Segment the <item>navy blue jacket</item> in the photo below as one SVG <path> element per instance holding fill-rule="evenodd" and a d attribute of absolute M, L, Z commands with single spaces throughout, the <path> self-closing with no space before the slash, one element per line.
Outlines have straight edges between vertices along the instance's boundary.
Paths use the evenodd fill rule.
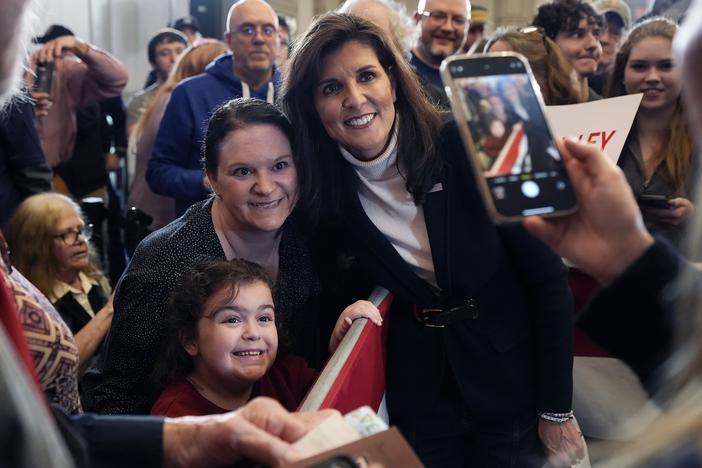
<path fill-rule="evenodd" d="M 46 162 L 40 143 L 36 127 L 33 104 L 29 100 L 21 101 L 17 100 L 0 114 L 0 225 L 4 224 L 24 198 L 34 194 L 51 190 L 52 173 Z"/>
<path fill-rule="evenodd" d="M 564 265 L 550 249 L 519 226 L 497 227 L 488 217 L 455 125 L 451 122 L 442 130 L 439 153 L 444 160 L 444 170 L 433 179 L 442 187 L 427 194 L 423 207 L 437 282 L 441 290 L 441 296 L 427 283 L 418 277 L 366 215 L 356 194 L 356 177 L 349 166 L 342 231 L 346 235 L 362 274 L 395 294 L 390 314 L 386 392 L 390 418 L 407 434 L 441 400 L 440 385 L 444 372 L 452 372 L 465 403 L 477 421 L 500 423 L 531 415 L 536 419 L 536 411 L 561 413 L 571 410 L 572 386 L 572 340 L 573 308 Z M 477 302 L 478 314 L 444 328 L 427 328 L 415 320 L 409 307 L 413 303 L 428 307 L 453 307 L 464 303 L 469 297 Z"/>
<path fill-rule="evenodd" d="M 174 89 L 160 125 L 146 173 L 147 182 L 154 193 L 175 198 L 177 216 L 181 216 L 190 205 L 205 198 L 207 194 L 203 184 L 203 171 L 200 163 L 201 147 L 209 116 L 217 107 L 225 102 L 242 96 L 242 82 L 232 73 L 233 59 L 232 54 L 226 54 L 217 58 L 207 66 L 205 73 L 185 80 Z M 265 100 L 267 95 L 268 84 L 258 89 L 251 89 L 251 96 Z M 280 80 L 279 71 L 274 67 L 273 74 L 273 82 L 276 87 Z"/>

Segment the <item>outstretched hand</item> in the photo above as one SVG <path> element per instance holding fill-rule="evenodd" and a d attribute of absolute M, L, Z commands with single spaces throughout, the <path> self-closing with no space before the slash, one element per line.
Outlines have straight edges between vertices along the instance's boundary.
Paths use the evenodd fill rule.
<path fill-rule="evenodd" d="M 622 172 L 595 146 L 566 140 L 560 143 L 561 154 L 579 203 L 579 209 L 573 214 L 557 218 L 546 218 L 530 217 L 523 221 L 524 227 L 551 247 L 556 253 L 605 284 L 614 280 L 653 243 L 653 238 L 644 227 L 640 212 L 630 188 Z"/>
<path fill-rule="evenodd" d="M 244 457 L 269 466 L 276 466 L 301 459 L 300 454 L 290 445 L 336 411 L 328 410 L 305 413 L 289 413 L 275 400 L 259 396 L 238 410 L 226 414 L 200 417 L 187 417 L 167 419 L 164 426 L 164 465 L 172 467 L 229 466 Z"/>

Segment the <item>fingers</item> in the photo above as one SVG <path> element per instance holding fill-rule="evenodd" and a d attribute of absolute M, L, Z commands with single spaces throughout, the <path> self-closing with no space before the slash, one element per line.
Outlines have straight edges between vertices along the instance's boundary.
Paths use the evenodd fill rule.
<path fill-rule="evenodd" d="M 339 411 L 332 409 L 324 409 L 319 411 L 307 412 L 301 412 L 291 413 L 291 416 L 296 419 L 305 428 L 305 433 L 314 428 L 327 418 L 335 414 L 339 414 Z M 293 441 L 298 439 L 294 439 Z"/>
<path fill-rule="evenodd" d="M 289 443 L 245 420 L 241 420 L 236 430 L 239 433 L 237 445 L 241 449 L 240 454 L 245 457 L 254 460 L 267 466 L 276 466 L 301 458 Z"/>
<path fill-rule="evenodd" d="M 367 318 L 380 327 L 382 324 L 382 318 L 377 307 L 367 300 L 359 300 L 345 309 L 343 313 L 344 316 L 349 317 L 354 320 L 360 318 Z"/>
<path fill-rule="evenodd" d="M 592 177 L 599 175 L 604 171 L 613 166 L 613 164 L 601 150 L 596 145 L 581 143 L 571 140 L 566 139 L 563 143 L 566 155 L 572 157 L 572 159 L 582 163 L 581 169 L 588 175 Z M 564 160 L 568 169 L 568 157 L 564 156 Z"/>
<path fill-rule="evenodd" d="M 547 219 L 534 216 L 526 218 L 521 222 L 526 230 L 552 248 L 556 250 L 563 236 L 563 232 L 566 227 L 566 222 L 572 215 L 568 217 Z"/>

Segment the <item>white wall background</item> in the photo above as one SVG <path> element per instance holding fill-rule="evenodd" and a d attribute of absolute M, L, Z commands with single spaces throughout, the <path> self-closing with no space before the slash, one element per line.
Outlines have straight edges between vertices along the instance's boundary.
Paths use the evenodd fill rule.
<path fill-rule="evenodd" d="M 62 24 L 72 30 L 76 35 L 110 51 L 127 65 L 130 71 L 130 79 L 125 92 L 125 98 L 142 87 L 145 78 L 150 68 L 146 56 L 146 45 L 150 37 L 159 29 L 174 19 L 189 14 L 189 0 L 34 0 L 37 4 L 40 20 L 37 35 L 42 34 L 50 24 Z M 476 0 L 473 2 L 489 8 L 491 21 L 489 27 L 495 24 L 526 24 L 535 13 L 537 5 L 545 0 Z M 272 6 L 281 13 L 297 17 L 298 30 L 304 29 L 315 14 L 332 9 L 340 4 L 342 0 L 269 0 Z M 416 8 L 416 0 L 399 0 L 407 6 L 407 11 L 411 14 Z M 233 0 L 221 0 L 229 3 Z"/>
<path fill-rule="evenodd" d="M 146 46 L 150 37 L 159 29 L 165 26 L 173 19 L 188 14 L 189 8 L 189 0 L 35 0 L 40 18 L 37 35 L 42 34 L 50 24 L 61 24 L 72 30 L 77 36 L 109 51 L 126 64 L 130 72 L 130 78 L 125 93 L 125 97 L 142 87 L 146 76 L 150 68 L 146 54 Z"/>

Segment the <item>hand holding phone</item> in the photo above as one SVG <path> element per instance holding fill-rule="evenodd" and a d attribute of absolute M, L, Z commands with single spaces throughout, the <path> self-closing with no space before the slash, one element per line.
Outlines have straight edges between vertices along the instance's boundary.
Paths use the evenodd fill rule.
<path fill-rule="evenodd" d="M 513 222 L 532 215 L 553 216 L 571 213 L 576 210 L 576 199 L 551 131 L 544 115 L 544 105 L 528 63 L 524 57 L 515 53 L 452 56 L 443 62 L 441 68 L 442 78 L 448 89 L 454 116 L 488 210 L 496 222 Z"/>
<path fill-rule="evenodd" d="M 668 209 L 668 210 L 674 208 L 668 201 L 667 197 L 663 195 L 653 194 L 641 194 L 637 196 L 637 203 L 643 208 Z"/>

